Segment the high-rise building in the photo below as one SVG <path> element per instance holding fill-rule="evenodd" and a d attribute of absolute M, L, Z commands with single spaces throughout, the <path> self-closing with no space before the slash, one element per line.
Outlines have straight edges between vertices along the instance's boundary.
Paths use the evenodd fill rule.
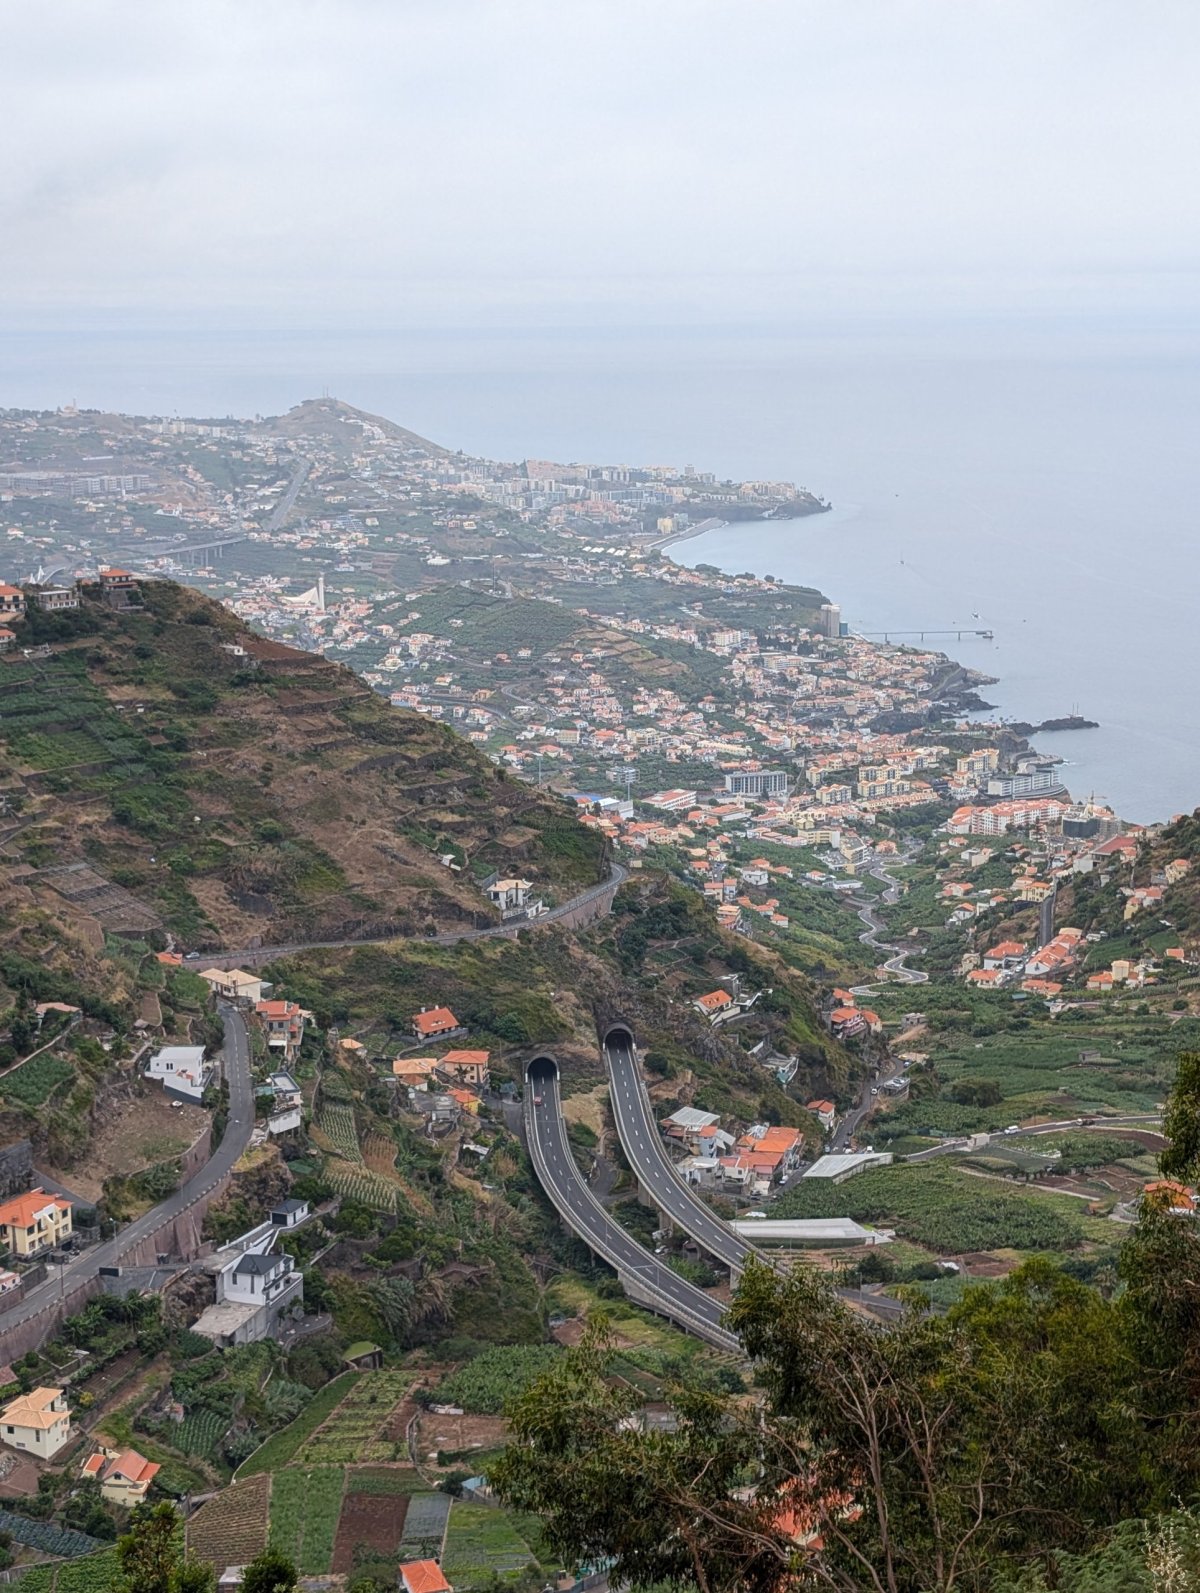
<path fill-rule="evenodd" d="M 837 639 L 841 634 L 841 616 L 840 605 L 828 603 L 822 605 L 820 610 L 823 634 L 826 638 Z"/>

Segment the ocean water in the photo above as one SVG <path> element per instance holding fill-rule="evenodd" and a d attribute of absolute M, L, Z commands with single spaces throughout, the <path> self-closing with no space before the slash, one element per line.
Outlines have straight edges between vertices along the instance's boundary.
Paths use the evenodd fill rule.
<path fill-rule="evenodd" d="M 1035 721 L 1076 711 L 1101 722 L 1100 730 L 1037 737 L 1039 746 L 1063 755 L 1072 792 L 1105 797 L 1125 817 L 1143 822 L 1200 806 L 1200 650 L 1195 613 L 1200 589 L 1200 342 L 1171 326 L 827 328 L 817 332 L 538 334 L 21 332 L 0 337 L 0 406 L 52 406 L 65 402 L 145 413 L 208 415 L 272 413 L 325 390 L 442 442 L 494 457 L 691 464 L 733 477 L 789 478 L 833 501 L 833 512 L 801 521 L 731 526 L 676 546 L 674 557 L 814 584 L 842 606 L 843 618 L 858 632 L 992 629 L 994 640 L 934 638 L 952 656 L 999 678 L 984 694 L 1007 716 Z"/>

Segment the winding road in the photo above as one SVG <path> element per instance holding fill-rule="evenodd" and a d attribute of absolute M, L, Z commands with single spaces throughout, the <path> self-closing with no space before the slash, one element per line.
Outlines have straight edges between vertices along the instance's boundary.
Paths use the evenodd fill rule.
<path fill-rule="evenodd" d="M 889 951 L 894 954 L 882 964 L 882 968 L 899 983 L 912 984 L 928 983 L 928 973 L 905 966 L 906 953 L 900 952 L 894 943 L 882 941 L 879 937 L 886 927 L 869 902 L 858 911 L 858 918 L 867 926 L 865 932 L 859 936 L 860 942 L 880 951 Z M 881 901 L 889 906 L 900 898 L 901 884 L 890 875 L 884 863 L 876 863 L 868 872 L 886 885 Z M 870 983 L 851 987 L 851 994 L 865 996 L 873 994 Z"/>
<path fill-rule="evenodd" d="M 739 1354 L 741 1342 L 722 1325 L 726 1307 L 686 1281 L 619 1225 L 596 1199 L 574 1161 L 561 1108 L 558 1065 L 552 1057 L 538 1056 L 528 1065 L 524 1101 L 524 1124 L 531 1158 L 540 1183 L 566 1225 L 616 1271 L 628 1295 L 719 1348 Z"/>
<path fill-rule="evenodd" d="M 423 944 L 446 945 L 516 934 L 519 930 L 547 927 L 589 905 L 607 893 L 615 892 L 629 877 L 629 871 L 622 864 L 612 861 L 607 879 L 534 919 L 522 920 L 424 937 L 405 937 L 396 933 L 359 938 L 349 938 L 246 948 L 235 951 L 201 955 L 204 966 L 220 969 L 243 968 L 316 949 L 340 949 L 389 944 L 407 938 L 419 938 Z M 189 961 L 200 960 L 190 956 Z"/>
<path fill-rule="evenodd" d="M 166 1223 L 182 1215 L 214 1191 L 239 1158 L 249 1142 L 255 1119 L 249 1038 L 244 1018 L 234 1007 L 219 1004 L 225 1030 L 223 1053 L 225 1074 L 229 1087 L 229 1113 L 222 1141 L 206 1163 L 180 1189 L 120 1231 L 114 1238 L 89 1248 L 61 1267 L 55 1266 L 51 1276 L 8 1310 L 0 1311 L 0 1335 L 43 1314 L 56 1313 L 62 1300 L 76 1287 L 94 1277 L 100 1267 L 115 1266 Z"/>

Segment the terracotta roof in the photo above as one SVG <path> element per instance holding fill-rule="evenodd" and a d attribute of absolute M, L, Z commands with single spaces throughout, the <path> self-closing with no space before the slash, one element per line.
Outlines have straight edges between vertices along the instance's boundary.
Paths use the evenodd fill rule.
<path fill-rule="evenodd" d="M 487 1065 L 491 1053 L 487 1050 L 459 1049 L 453 1049 L 446 1052 L 442 1059 L 443 1064 L 456 1065 Z"/>
<path fill-rule="evenodd" d="M 106 1476 L 119 1475 L 134 1483 L 149 1483 L 161 1468 L 159 1464 L 150 1462 L 134 1449 L 125 1449 L 113 1460 L 107 1469 Z"/>
<path fill-rule="evenodd" d="M 448 1007 L 436 1007 L 413 1014 L 412 1023 L 420 1037 L 459 1028 L 459 1021 Z"/>
<path fill-rule="evenodd" d="M 697 998 L 696 1005 L 707 1011 L 717 1010 L 731 1003 L 732 999 L 728 992 L 721 990 L 717 990 Z"/>
<path fill-rule="evenodd" d="M 452 1593 L 451 1587 L 437 1562 L 433 1560 L 421 1560 L 402 1563 L 399 1568 L 399 1574 L 407 1593 Z"/>
<path fill-rule="evenodd" d="M 62 1397 L 63 1389 L 53 1387 L 39 1387 L 12 1400 L 0 1413 L 0 1418 L 5 1424 L 36 1429 L 49 1429 L 69 1417 L 65 1410 L 54 1410 L 49 1408 L 54 1401 Z"/>
<path fill-rule="evenodd" d="M 52 1206 L 60 1210 L 70 1210 L 70 1202 L 61 1197 L 49 1194 L 39 1188 L 17 1197 L 0 1205 L 0 1226 L 30 1227 L 39 1214 Z"/>

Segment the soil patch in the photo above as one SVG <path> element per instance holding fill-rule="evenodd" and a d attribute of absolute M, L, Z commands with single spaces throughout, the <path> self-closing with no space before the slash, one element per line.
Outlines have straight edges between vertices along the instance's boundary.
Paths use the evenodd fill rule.
<path fill-rule="evenodd" d="M 422 1417 L 416 1435 L 417 1456 L 435 1459 L 438 1452 L 452 1453 L 493 1450 L 507 1443 L 508 1425 L 502 1416 L 452 1416 L 429 1413 Z"/>
<path fill-rule="evenodd" d="M 333 1573 L 349 1573 L 354 1569 L 355 1549 L 360 1545 L 369 1546 L 377 1559 L 390 1559 L 398 1554 L 408 1502 L 407 1497 L 401 1494 L 346 1493 L 343 1500 L 335 1542 L 331 1569 Z"/>
<path fill-rule="evenodd" d="M 99 1201 L 104 1180 L 110 1176 L 127 1176 L 165 1160 L 179 1157 L 203 1131 L 209 1121 L 209 1114 L 202 1108 L 181 1102 L 176 1108 L 161 1091 L 148 1092 L 144 1095 L 109 1102 L 98 1115 L 85 1162 L 72 1169 L 44 1168 L 48 1175 L 88 1200 Z"/>

